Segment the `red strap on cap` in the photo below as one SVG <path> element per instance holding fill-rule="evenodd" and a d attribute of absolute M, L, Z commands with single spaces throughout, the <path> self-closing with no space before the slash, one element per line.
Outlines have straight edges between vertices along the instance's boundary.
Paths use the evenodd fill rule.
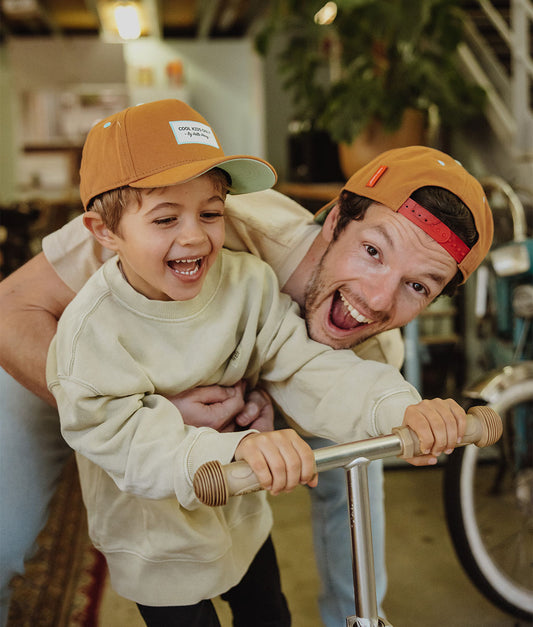
<path fill-rule="evenodd" d="M 436 217 L 411 198 L 404 202 L 398 212 L 404 216 L 423 230 L 435 241 L 443 247 L 453 258 L 458 264 L 463 260 L 470 250 L 468 246 L 447 226 Z"/>

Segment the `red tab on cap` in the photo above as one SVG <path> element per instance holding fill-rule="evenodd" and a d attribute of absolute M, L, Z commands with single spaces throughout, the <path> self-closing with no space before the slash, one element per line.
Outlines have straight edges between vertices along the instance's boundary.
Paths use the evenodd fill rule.
<path fill-rule="evenodd" d="M 431 213 L 411 198 L 404 202 L 398 212 L 404 216 L 423 230 L 435 241 L 443 247 L 453 258 L 457 263 L 461 262 L 470 250 L 466 244 L 447 226 Z"/>
<path fill-rule="evenodd" d="M 388 168 L 388 166 L 382 165 L 377 170 L 369 180 L 366 184 L 366 187 L 374 187 L 378 181 Z"/>

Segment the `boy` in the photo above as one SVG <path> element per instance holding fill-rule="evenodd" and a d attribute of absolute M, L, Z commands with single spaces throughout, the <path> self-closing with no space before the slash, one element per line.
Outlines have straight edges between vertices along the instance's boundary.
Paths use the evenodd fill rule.
<path fill-rule="evenodd" d="M 452 400 L 414 404 L 420 399 L 394 368 L 372 362 L 362 362 L 349 351 L 335 351 L 308 339 L 304 322 L 289 299 L 282 295 L 270 267 L 250 255 L 223 250 L 225 191 L 235 194 L 271 187 L 276 178 L 270 165 L 252 157 L 225 157 L 212 130 L 202 117 L 180 101 L 169 100 L 132 107 L 99 123 L 88 135 L 83 154 L 80 191 L 85 209 L 85 224 L 101 244 L 117 253 L 88 282 L 62 316 L 48 356 L 47 377 L 58 404 L 64 437 L 77 453 L 92 542 L 105 554 L 116 592 L 137 602 L 147 624 L 218 625 L 209 600 L 220 593 L 239 594 L 239 588 L 254 589 L 263 602 L 260 607 L 252 600 L 245 609 L 240 602 L 234 625 L 289 624 L 268 544 L 271 516 L 263 492 L 237 499 L 218 512 L 200 505 L 192 489 L 192 476 L 204 461 L 246 459 L 264 486 L 274 494 L 303 482 L 315 486 L 312 452 L 292 430 L 258 434 L 252 430 L 224 433 L 186 426 L 177 407 L 167 399 L 193 387 L 217 384 L 230 387 L 245 378 L 253 387 L 259 380 L 284 411 L 308 431 L 340 441 L 386 432 L 403 420 L 414 427 L 429 451 L 433 443 L 427 434 L 435 421 L 447 424 L 447 449 L 455 445 L 464 431 L 464 412 Z M 267 586 L 262 579 L 266 571 L 275 573 Z M 275 617 L 265 615 L 268 607 L 277 608 Z"/>

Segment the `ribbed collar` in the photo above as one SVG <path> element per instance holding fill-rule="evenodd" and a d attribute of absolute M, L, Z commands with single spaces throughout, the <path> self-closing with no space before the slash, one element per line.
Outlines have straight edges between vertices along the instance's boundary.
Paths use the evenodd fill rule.
<path fill-rule="evenodd" d="M 223 271 L 225 252 L 221 251 L 212 267 L 209 269 L 200 293 L 195 298 L 184 301 L 168 301 L 152 300 L 139 293 L 127 282 L 120 269 L 117 255 L 103 265 L 103 273 L 105 281 L 117 300 L 125 307 L 147 317 L 162 319 L 188 318 L 197 315 L 214 298 L 219 287 Z"/>

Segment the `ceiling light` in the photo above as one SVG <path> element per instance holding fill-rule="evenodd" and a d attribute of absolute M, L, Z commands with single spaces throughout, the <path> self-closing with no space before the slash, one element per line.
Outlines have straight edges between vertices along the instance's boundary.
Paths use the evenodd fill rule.
<path fill-rule="evenodd" d="M 141 26 L 139 13 L 136 5 L 131 3 L 119 3 L 114 8 L 114 16 L 119 36 L 125 40 L 131 40 L 138 39 L 141 34 Z"/>
<path fill-rule="evenodd" d="M 314 16 L 314 20 L 316 24 L 323 25 L 331 24 L 335 20 L 337 13 L 337 6 L 335 2 L 330 1 L 325 4 Z"/>
<path fill-rule="evenodd" d="M 144 36 L 159 36 L 160 32 L 157 11 L 153 9 L 154 0 L 121 1 L 101 0 L 97 4 L 97 10 L 100 21 L 101 29 L 100 35 L 103 40 L 109 43 L 114 43 L 134 40 Z"/>

